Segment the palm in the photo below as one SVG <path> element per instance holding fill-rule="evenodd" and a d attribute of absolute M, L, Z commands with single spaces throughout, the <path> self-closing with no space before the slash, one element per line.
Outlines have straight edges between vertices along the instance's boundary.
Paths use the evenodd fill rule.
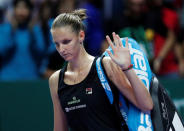
<path fill-rule="evenodd" d="M 125 69 L 131 64 L 131 60 L 130 53 L 128 46 L 128 37 L 126 40 L 125 48 L 123 45 L 121 40 L 119 36 L 114 33 L 113 34 L 114 45 L 112 42 L 110 38 L 109 37 L 109 36 L 106 37 L 108 42 L 111 47 L 113 51 L 113 55 L 108 49 L 107 51 L 113 61 L 123 69 Z"/>

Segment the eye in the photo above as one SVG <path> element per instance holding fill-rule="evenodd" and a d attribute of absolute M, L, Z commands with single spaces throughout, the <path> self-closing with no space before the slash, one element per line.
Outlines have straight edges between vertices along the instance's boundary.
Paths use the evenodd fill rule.
<path fill-rule="evenodd" d="M 55 42 L 55 46 L 58 47 L 59 47 L 59 43 Z"/>
<path fill-rule="evenodd" d="M 63 44 L 67 44 L 71 42 L 71 40 L 63 40 L 62 42 Z"/>

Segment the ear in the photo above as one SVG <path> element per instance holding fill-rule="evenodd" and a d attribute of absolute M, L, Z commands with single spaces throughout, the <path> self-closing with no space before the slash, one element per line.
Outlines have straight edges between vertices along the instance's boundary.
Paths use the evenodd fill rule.
<path fill-rule="evenodd" d="M 84 43 L 83 42 L 85 38 L 85 32 L 82 30 L 80 30 L 79 35 L 79 39 L 80 43 Z"/>

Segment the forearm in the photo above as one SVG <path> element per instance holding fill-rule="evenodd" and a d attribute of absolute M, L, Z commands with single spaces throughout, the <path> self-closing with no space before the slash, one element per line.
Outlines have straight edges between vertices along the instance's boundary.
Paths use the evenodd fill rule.
<path fill-rule="evenodd" d="M 53 107 L 54 111 L 54 131 L 68 131 L 67 122 L 65 115 L 60 104 L 59 99 L 57 95 L 53 95 L 55 96 L 52 95 Z"/>
<path fill-rule="evenodd" d="M 183 50 L 182 46 L 182 44 L 181 46 L 178 42 L 175 47 L 175 54 L 178 61 L 179 62 L 184 60 L 184 56 L 183 52 L 182 48 Z"/>
<path fill-rule="evenodd" d="M 57 108 L 58 107 L 55 107 L 54 112 L 54 131 L 68 131 L 66 119 L 67 118 L 61 117 L 58 115 L 64 116 L 64 113 L 62 111 L 58 111 Z"/>
<path fill-rule="evenodd" d="M 152 109 L 153 108 L 153 104 L 152 99 L 149 92 L 148 91 L 143 83 L 136 74 L 134 70 L 132 69 L 128 69 L 130 70 L 124 71 L 124 72 L 130 83 L 132 87 L 134 94 L 137 104 L 137 105 L 140 109 L 144 111 L 148 111 Z"/>
<path fill-rule="evenodd" d="M 178 63 L 179 70 L 179 74 L 182 76 L 184 76 L 184 56 L 183 49 L 181 44 L 177 43 L 175 46 L 175 53 Z"/>
<path fill-rule="evenodd" d="M 166 38 L 164 46 L 162 48 L 159 53 L 157 57 L 157 59 L 163 60 L 167 55 L 168 53 L 172 48 L 174 46 L 175 38 L 174 32 L 170 31 L 169 30 L 168 34 L 167 38 Z"/>

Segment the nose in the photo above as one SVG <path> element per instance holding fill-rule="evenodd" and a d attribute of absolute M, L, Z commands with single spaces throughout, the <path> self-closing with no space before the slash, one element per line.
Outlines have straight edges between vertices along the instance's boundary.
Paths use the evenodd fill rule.
<path fill-rule="evenodd" d="M 64 45 L 60 44 L 59 44 L 58 48 L 58 52 L 63 54 L 65 52 L 65 48 Z"/>

